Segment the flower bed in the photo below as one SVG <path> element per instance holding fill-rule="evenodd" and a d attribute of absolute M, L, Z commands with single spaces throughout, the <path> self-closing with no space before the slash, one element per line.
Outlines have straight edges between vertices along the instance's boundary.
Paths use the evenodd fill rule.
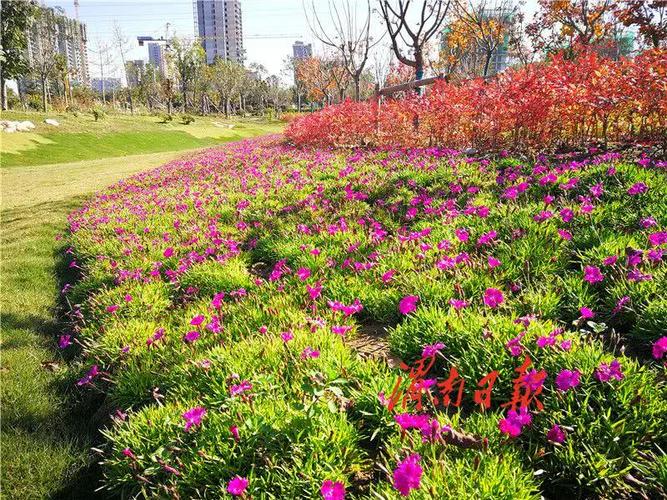
<path fill-rule="evenodd" d="M 440 149 L 332 152 L 296 150 L 268 138 L 234 144 L 187 161 L 174 162 L 112 186 L 70 216 L 71 267 L 80 269 L 80 279 L 66 288 L 77 332 L 60 343 L 69 350 L 81 345 L 82 390 L 103 392 L 117 411 L 107 429 L 102 462 L 108 490 L 150 496 L 288 498 L 398 497 L 431 498 L 537 498 L 562 494 L 617 496 L 639 492 L 661 496 L 667 475 L 667 392 L 664 382 L 667 270 L 667 183 L 663 164 L 646 159 L 628 164 L 609 154 L 583 161 L 525 164 L 507 157 L 491 162 Z M 390 367 L 385 359 L 364 358 L 355 353 L 353 339 L 371 329 L 387 329 L 390 348 L 413 372 Z M 477 384 L 496 371 L 487 409 Z M 431 359 L 431 368 L 417 377 L 414 363 Z M 519 386 L 529 397 L 518 406 L 515 392 Z M 458 391 L 452 367 L 466 384 Z"/>

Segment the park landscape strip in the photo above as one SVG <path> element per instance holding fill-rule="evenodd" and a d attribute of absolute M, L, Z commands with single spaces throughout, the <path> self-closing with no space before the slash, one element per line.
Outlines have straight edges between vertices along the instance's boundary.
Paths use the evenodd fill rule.
<path fill-rule="evenodd" d="M 664 313 L 665 194 L 664 162 L 643 158 L 637 163 L 609 154 L 576 161 L 542 159 L 530 166 L 508 157 L 495 160 L 468 158 L 453 150 L 325 151 L 300 150 L 266 139 L 240 143 L 143 173 L 102 192 L 70 217 L 70 267 L 80 270 L 80 279 L 67 286 L 74 328 L 60 343 L 64 349 L 81 351 L 82 375 L 77 384 L 86 393 L 104 393 L 115 411 L 103 450 L 104 484 L 110 491 L 175 496 L 250 494 L 254 497 L 313 498 L 319 490 L 343 486 L 354 496 L 397 495 L 396 490 L 422 498 L 452 496 L 531 498 L 573 490 L 588 494 L 660 493 L 665 476 L 665 388 L 659 377 Z M 393 415 L 386 409 L 396 374 L 380 361 L 360 359 L 347 344 L 359 328 L 384 324 L 393 352 L 410 363 L 427 353 L 436 354 L 439 379 L 454 365 L 471 388 L 493 369 L 501 373 L 494 395 L 496 405 L 512 393 L 512 375 L 528 354 L 537 370 L 527 374 L 540 392 L 544 410 L 532 412 L 476 411 L 467 394 L 460 411 Z M 611 327 L 622 337 L 623 349 L 611 347 Z"/>

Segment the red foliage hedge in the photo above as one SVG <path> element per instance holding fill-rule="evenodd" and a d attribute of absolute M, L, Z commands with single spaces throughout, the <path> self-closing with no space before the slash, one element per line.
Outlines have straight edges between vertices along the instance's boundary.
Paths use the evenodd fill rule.
<path fill-rule="evenodd" d="M 453 148 L 502 149 L 540 149 L 567 145 L 572 146 L 597 141 L 644 140 L 659 141 L 667 138 L 667 50 L 654 50 L 645 52 L 633 59 L 614 61 L 600 57 L 594 53 L 582 53 L 573 61 L 557 55 L 549 61 L 506 71 L 491 80 L 474 79 L 458 84 L 439 81 L 423 96 L 411 94 L 404 98 L 385 100 L 378 106 L 374 101 L 358 102 L 348 101 L 296 119 L 287 127 L 286 136 L 296 145 L 321 147 L 374 145 L 391 146 L 441 146 Z"/>

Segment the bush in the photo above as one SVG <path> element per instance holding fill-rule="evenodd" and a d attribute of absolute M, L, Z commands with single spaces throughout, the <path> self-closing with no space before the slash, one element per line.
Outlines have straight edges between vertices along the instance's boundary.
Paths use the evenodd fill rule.
<path fill-rule="evenodd" d="M 188 114 L 185 114 L 181 115 L 181 121 L 184 125 L 188 125 L 194 122 L 196 120 L 195 119 L 192 115 Z"/>

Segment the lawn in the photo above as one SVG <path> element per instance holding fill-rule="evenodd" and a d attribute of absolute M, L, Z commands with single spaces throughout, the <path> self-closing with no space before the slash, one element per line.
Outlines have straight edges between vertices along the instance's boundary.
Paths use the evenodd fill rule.
<path fill-rule="evenodd" d="M 56 236 L 65 232 L 67 215 L 94 192 L 134 173 L 164 164 L 175 158 L 192 155 L 186 151 L 168 151 L 119 157 L 120 149 L 106 149 L 111 158 L 76 161 L 72 160 L 93 155 L 96 150 L 79 147 L 46 151 L 41 149 L 48 140 L 67 142 L 84 126 L 101 142 L 108 144 L 131 123 L 122 118 L 96 123 L 87 119 L 56 116 L 64 125 L 56 133 L 45 131 L 39 115 L 2 114 L 6 119 L 31 119 L 38 124 L 37 134 L 2 134 L 2 213 L 1 246 L 2 250 L 0 299 L 2 303 L 1 339 L 0 394 L 2 401 L 2 457 L 1 478 L 3 498 L 91 498 L 97 483 L 90 448 L 99 438 L 99 427 L 107 416 L 104 412 L 96 414 L 100 398 L 84 398 L 71 387 L 73 373 L 57 349 L 56 338 L 66 328 L 58 311 L 60 299 L 60 282 L 68 273 L 61 267 L 65 243 Z M 219 133 L 218 128 L 200 123 L 185 133 L 194 140 L 141 145 L 146 150 L 181 149 L 207 145 L 219 140 L 205 135 Z M 244 134 L 276 131 L 276 125 L 259 125 L 245 129 Z M 140 118 L 143 137 L 151 136 L 151 128 L 159 128 L 147 118 Z M 233 139 L 232 133 L 224 132 L 225 140 Z M 5 155 L 5 150 L 15 150 L 15 156 Z M 20 146 L 26 136 L 33 138 Z M 42 142 L 29 144 L 34 139 Z"/>
<path fill-rule="evenodd" d="M 162 124 L 158 116 L 132 115 L 109 115 L 97 121 L 89 113 L 74 114 L 4 112 L 2 118 L 9 120 L 31 120 L 37 127 L 31 132 L 19 132 L 12 134 L 2 134 L 2 151 L 0 160 L 3 167 L 29 166 L 150 153 L 174 151 L 200 148 L 259 135 L 279 132 L 284 125 L 280 122 L 254 118 L 227 120 L 217 117 L 196 117 L 195 122 L 188 125 L 181 124 L 176 116 L 172 122 Z M 54 118 L 60 122 L 60 127 L 49 126 L 43 122 L 46 117 Z"/>

